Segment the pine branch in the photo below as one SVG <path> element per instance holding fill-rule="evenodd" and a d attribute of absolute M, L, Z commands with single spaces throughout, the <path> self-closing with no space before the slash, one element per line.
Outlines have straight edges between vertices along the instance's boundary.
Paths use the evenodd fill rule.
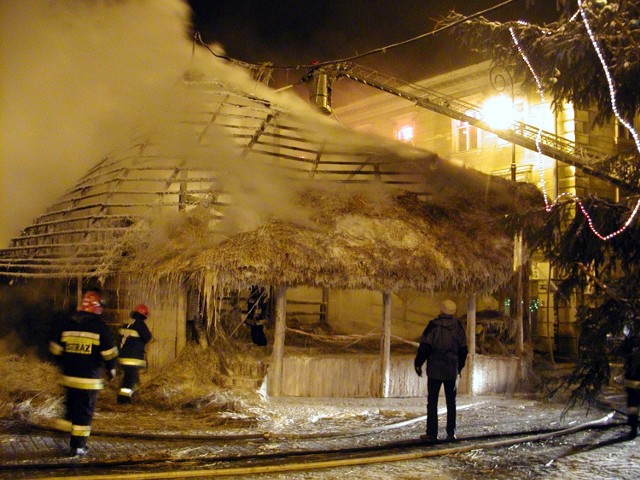
<path fill-rule="evenodd" d="M 545 25 L 523 24 L 515 22 L 492 22 L 481 16 L 464 22 L 449 31 L 456 36 L 456 41 L 463 47 L 490 57 L 494 63 L 513 68 L 515 79 L 523 82 L 523 87 L 532 89 L 536 87 L 528 68 L 522 59 L 510 36 L 509 29 L 513 29 L 518 40 L 544 85 L 544 89 L 553 99 L 553 106 L 557 109 L 566 102 L 573 103 L 577 108 L 586 109 L 594 105 L 598 107 L 599 114 L 595 120 L 596 124 L 602 124 L 613 116 L 607 80 L 584 26 L 579 16 L 573 20 L 567 18 Z M 640 1 L 630 0 L 625 2 L 611 3 L 601 8 L 586 9 L 591 27 L 596 34 L 616 84 L 618 109 L 624 118 L 632 119 L 640 110 L 640 91 L 637 87 L 637 80 L 640 76 L 640 57 L 638 53 L 640 46 Z M 464 18 L 459 14 L 452 12 L 440 22 L 443 26 Z"/>

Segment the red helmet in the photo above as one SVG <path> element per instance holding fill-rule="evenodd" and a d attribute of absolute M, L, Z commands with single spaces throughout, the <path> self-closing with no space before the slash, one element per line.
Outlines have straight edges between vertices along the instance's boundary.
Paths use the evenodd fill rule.
<path fill-rule="evenodd" d="M 103 303 L 102 298 L 97 292 L 93 291 L 87 291 L 84 295 L 79 310 L 99 315 L 103 313 L 104 304 Z"/>
<path fill-rule="evenodd" d="M 147 306 L 143 304 L 140 304 L 136 306 L 133 311 L 138 313 L 144 316 L 144 317 L 148 317 L 149 313 L 149 310 Z"/>

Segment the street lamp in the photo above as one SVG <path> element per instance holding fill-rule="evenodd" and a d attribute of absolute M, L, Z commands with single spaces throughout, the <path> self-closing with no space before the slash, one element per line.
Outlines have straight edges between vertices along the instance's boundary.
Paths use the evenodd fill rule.
<path fill-rule="evenodd" d="M 486 122 L 498 129 L 506 129 L 513 125 L 516 116 L 515 107 L 515 94 L 513 77 L 507 69 L 499 65 L 492 67 L 489 73 L 490 81 L 492 87 L 500 95 L 489 102 L 493 101 L 494 105 L 489 105 L 490 109 L 496 112 L 501 112 L 498 119 L 494 119 L 497 123 L 491 123 L 491 116 Z M 516 170 L 515 143 L 512 142 L 512 146 L 510 172 L 512 181 L 516 181 Z M 508 104 L 510 98 L 510 107 Z M 498 125 L 504 125 L 502 128 Z"/>
<path fill-rule="evenodd" d="M 499 95 L 488 101 L 487 116 L 487 123 L 497 129 L 505 130 L 513 126 L 515 119 L 515 95 L 513 77 L 506 68 L 498 65 L 492 67 L 489 73 L 491 85 Z M 514 269 L 516 273 L 516 310 L 515 314 L 516 322 L 516 353 L 522 355 L 524 350 L 523 305 L 523 291 L 522 246 L 522 235 L 519 231 L 514 237 Z M 515 183 L 517 170 L 516 166 L 515 143 L 511 142 L 511 157 L 510 172 L 511 180 Z M 490 124 L 491 118 L 496 116 L 489 112 L 497 112 L 498 116 Z M 517 205 L 517 188 L 514 184 L 515 189 L 514 200 Z"/>

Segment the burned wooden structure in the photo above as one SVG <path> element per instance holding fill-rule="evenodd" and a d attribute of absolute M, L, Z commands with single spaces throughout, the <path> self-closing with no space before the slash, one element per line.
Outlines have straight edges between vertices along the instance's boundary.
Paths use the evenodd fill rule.
<path fill-rule="evenodd" d="M 96 282 L 110 293 L 112 322 L 123 319 L 131 305 L 144 301 L 151 309 L 155 340 L 149 358 L 152 368 L 172 362 L 186 342 L 188 320 L 204 319 L 210 339 L 220 327 L 220 305 L 225 297 L 253 285 L 270 285 L 275 293 L 275 332 L 269 376 L 270 394 L 281 395 L 288 289 L 306 287 L 327 291 L 359 289 L 378 292 L 383 298 L 379 395 L 390 395 L 391 294 L 407 288 L 423 292 L 452 292 L 469 300 L 471 321 L 475 294 L 491 291 L 509 280 L 512 274 L 513 238 L 503 219 L 536 203 L 540 197 L 531 185 L 519 185 L 456 166 L 430 152 L 345 129 L 309 107 L 269 92 L 261 95 L 232 87 L 233 83 L 189 78 L 179 87 L 180 107 L 162 127 L 103 159 L 71 189 L 0 252 L 0 275 L 17 283 L 54 281 L 80 289 Z"/>

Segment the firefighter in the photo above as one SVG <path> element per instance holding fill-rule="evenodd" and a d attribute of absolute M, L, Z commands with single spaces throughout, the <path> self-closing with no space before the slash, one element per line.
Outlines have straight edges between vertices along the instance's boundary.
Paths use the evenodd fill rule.
<path fill-rule="evenodd" d="M 143 304 L 138 304 L 130 313 L 130 317 L 131 321 L 124 325 L 118 330 L 121 336 L 120 349 L 120 355 L 117 360 L 124 373 L 121 385 L 117 397 L 117 403 L 122 404 L 131 403 L 134 390 L 139 381 L 139 369 L 146 368 L 147 364 L 145 357 L 145 351 L 147 343 L 151 340 L 152 336 L 151 332 L 145 322 L 149 314 L 149 310 L 147 306 Z"/>
<path fill-rule="evenodd" d="M 115 377 L 115 360 L 118 354 L 118 349 L 108 326 L 101 319 L 104 307 L 102 297 L 98 291 L 91 290 L 84 293 L 78 311 L 57 327 L 49 346 L 50 351 L 57 359 L 62 371 L 61 383 L 65 390 L 65 412 L 64 427 L 71 432 L 70 443 L 70 452 L 72 456 L 85 455 L 88 449 L 87 441 L 91 431 L 91 425 L 95 409 L 98 393 L 103 387 L 104 369 L 109 381 Z"/>
<path fill-rule="evenodd" d="M 624 369 L 625 377 L 624 384 L 627 396 L 627 406 L 628 424 L 630 428 L 629 438 L 636 438 L 638 431 L 638 418 L 640 403 L 640 336 L 629 327 L 625 327 L 625 338 L 621 346 L 624 357 Z"/>
<path fill-rule="evenodd" d="M 248 310 L 245 322 L 250 328 L 252 341 L 255 345 L 262 346 L 267 346 L 267 339 L 264 330 L 264 326 L 267 322 L 269 314 L 269 298 L 266 287 L 254 285 L 250 287 L 250 292 L 247 301 L 247 306 Z"/>

